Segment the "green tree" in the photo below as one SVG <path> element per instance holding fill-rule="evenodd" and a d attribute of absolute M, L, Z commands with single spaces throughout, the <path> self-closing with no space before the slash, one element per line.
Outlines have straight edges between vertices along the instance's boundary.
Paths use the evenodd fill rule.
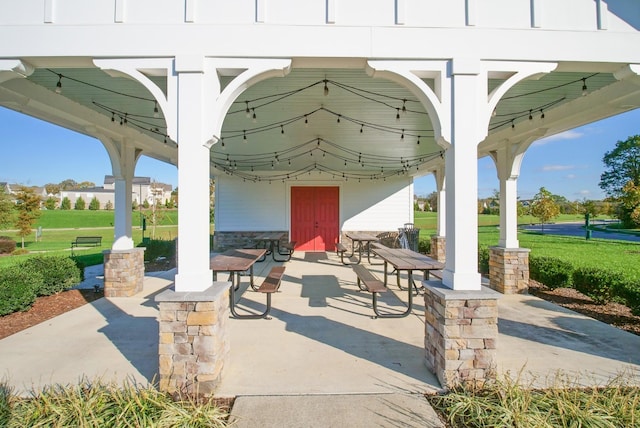
<path fill-rule="evenodd" d="M 436 212 L 438 211 L 438 196 L 437 192 L 434 191 L 429 194 L 426 198 L 428 202 L 431 209 L 431 211 Z"/>
<path fill-rule="evenodd" d="M 145 199 L 142 204 L 142 206 L 144 209 L 148 209 L 150 206 L 149 201 Z"/>
<path fill-rule="evenodd" d="M 54 195 L 60 193 L 61 188 L 60 184 L 50 183 L 48 183 L 44 185 L 44 187 L 47 193 L 50 194 Z"/>
<path fill-rule="evenodd" d="M 71 208 L 71 203 L 69 198 L 65 196 L 62 200 L 60 205 L 60 209 L 63 210 L 70 210 Z"/>
<path fill-rule="evenodd" d="M 16 195 L 16 207 L 18 211 L 18 215 L 15 225 L 18 230 L 18 234 L 21 238 L 21 247 L 24 248 L 24 238 L 32 232 L 33 225 L 41 213 L 40 208 L 41 200 L 40 196 L 36 194 L 34 189 L 23 186 L 21 186 Z"/>
<path fill-rule="evenodd" d="M 100 203 L 99 201 L 95 196 L 90 202 L 89 206 L 89 210 L 99 210 L 100 208 Z"/>
<path fill-rule="evenodd" d="M 623 223 L 626 227 L 640 227 L 640 186 L 630 181 L 622 188 L 622 195 L 620 198 L 621 206 L 622 210 L 621 219 Z"/>
<path fill-rule="evenodd" d="M 74 208 L 76 210 L 84 210 L 86 207 L 86 203 L 82 197 L 78 197 L 78 198 L 75 203 Z"/>
<path fill-rule="evenodd" d="M 95 187 L 95 183 L 88 181 L 84 181 L 77 184 L 77 188 L 82 189 L 91 188 Z"/>
<path fill-rule="evenodd" d="M 138 204 L 136 200 L 133 200 L 132 203 L 132 211 L 136 211 L 138 208 Z"/>
<path fill-rule="evenodd" d="M 61 190 L 72 190 L 77 188 L 78 183 L 74 180 L 70 179 L 66 179 L 59 183 L 60 189 Z"/>
<path fill-rule="evenodd" d="M 108 200 L 105 205 L 104 208 L 106 210 L 113 210 L 113 203 L 109 200 Z"/>
<path fill-rule="evenodd" d="M 15 205 L 6 189 L 2 188 L 0 191 L 0 229 L 4 229 L 9 227 L 10 225 L 14 223 Z"/>
<path fill-rule="evenodd" d="M 49 197 L 45 200 L 44 205 L 47 210 L 54 210 L 56 207 L 58 203 L 58 202 L 57 198 L 53 197 Z"/>
<path fill-rule="evenodd" d="M 616 198 L 621 196 L 624 188 L 630 180 L 636 186 L 640 186 L 640 135 L 630 136 L 626 141 L 618 141 L 614 149 L 604 154 L 603 161 L 606 170 L 601 174 L 599 185 L 608 195 Z"/>
<path fill-rule="evenodd" d="M 531 214 L 540 220 L 542 225 L 542 231 L 544 234 L 544 223 L 558 216 L 560 212 L 559 208 L 553 197 L 554 195 L 543 187 L 541 187 L 538 193 L 534 197 L 531 206 Z"/>

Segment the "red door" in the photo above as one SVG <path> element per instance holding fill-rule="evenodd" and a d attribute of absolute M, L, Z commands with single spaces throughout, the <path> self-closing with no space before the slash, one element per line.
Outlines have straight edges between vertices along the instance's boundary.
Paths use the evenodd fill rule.
<path fill-rule="evenodd" d="M 291 240 L 296 242 L 296 250 L 305 251 L 333 251 L 338 240 L 339 232 L 339 187 L 291 187 Z"/>

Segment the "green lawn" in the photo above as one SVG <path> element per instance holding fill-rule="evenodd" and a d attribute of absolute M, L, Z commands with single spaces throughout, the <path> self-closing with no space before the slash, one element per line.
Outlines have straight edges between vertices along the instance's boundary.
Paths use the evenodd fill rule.
<path fill-rule="evenodd" d="M 90 210 L 44 210 L 35 225 L 36 229 L 39 226 L 44 229 L 79 228 L 113 227 L 114 217 L 114 211 L 98 210 L 94 211 Z M 162 210 L 163 218 L 158 225 L 177 225 L 177 208 L 170 210 Z M 140 226 L 140 212 L 136 211 L 132 213 L 132 222 L 134 226 Z M 152 226 L 147 222 L 147 228 Z"/>

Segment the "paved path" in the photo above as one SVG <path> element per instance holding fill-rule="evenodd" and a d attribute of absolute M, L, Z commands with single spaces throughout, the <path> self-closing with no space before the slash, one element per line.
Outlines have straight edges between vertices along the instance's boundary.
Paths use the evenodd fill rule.
<path fill-rule="evenodd" d="M 524 226 L 520 228 L 529 231 L 541 232 L 544 230 L 544 234 L 553 235 L 575 236 L 584 238 L 586 234 L 583 221 L 576 223 L 565 223 L 545 224 L 543 229 L 540 224 Z M 596 230 L 592 230 L 592 238 L 600 239 L 619 240 L 638 242 L 640 242 L 640 236 L 613 232 L 605 232 Z"/>

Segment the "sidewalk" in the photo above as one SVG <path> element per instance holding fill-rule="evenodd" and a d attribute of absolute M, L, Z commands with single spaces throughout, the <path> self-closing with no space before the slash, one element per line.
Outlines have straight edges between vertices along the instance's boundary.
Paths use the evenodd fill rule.
<path fill-rule="evenodd" d="M 229 320 L 230 350 L 217 396 L 237 398 L 231 414 L 238 427 L 371 427 L 442 427 L 422 394 L 440 390 L 440 384 L 424 365 L 424 307 L 418 298 L 411 316 L 400 319 L 372 319 L 371 296 L 367 293 L 358 292 L 352 268 L 341 265 L 333 253 L 322 254 L 296 253 L 287 267 L 280 292 L 273 295 L 272 320 Z M 158 311 L 153 295 L 172 285 L 175 270 L 146 274 L 143 292 L 129 298 L 100 299 L 0 341 L 0 376 L 19 393 L 26 394 L 45 385 L 77 383 L 82 378 L 121 382 L 127 379 L 144 385 L 156 382 L 158 370 Z M 620 330 L 529 295 L 512 295 L 499 298 L 498 372 L 516 375 L 522 370 L 542 381 L 560 370 L 578 378 L 583 385 L 601 385 L 613 377 L 624 372 L 636 377 L 640 376 L 640 337 Z M 245 290 L 238 303 L 239 310 L 260 310 L 264 304 L 264 296 Z M 391 288 L 380 303 L 401 310 L 406 293 Z M 100 266 L 86 272 L 87 278 L 81 286 L 91 288 L 102 280 Z M 256 277 L 263 277 L 274 263 L 256 264 Z M 246 289 L 248 280 L 243 276 L 242 286 Z"/>

